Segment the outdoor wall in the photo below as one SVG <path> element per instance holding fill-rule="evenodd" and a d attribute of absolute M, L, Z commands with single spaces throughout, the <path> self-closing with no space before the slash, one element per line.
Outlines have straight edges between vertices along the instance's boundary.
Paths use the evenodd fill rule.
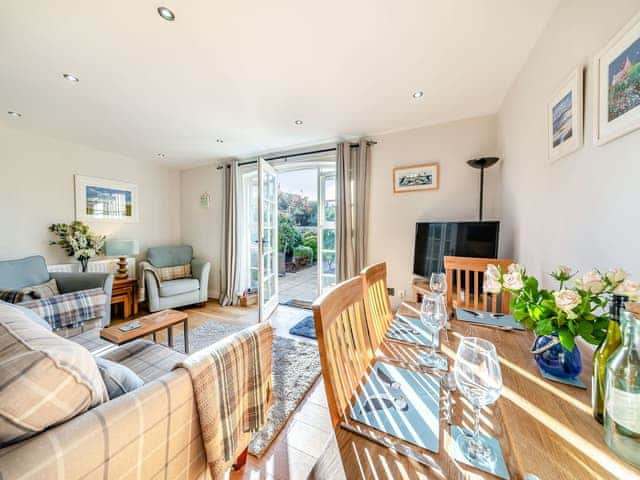
<path fill-rule="evenodd" d="M 224 200 L 223 196 L 224 174 L 223 170 L 217 170 L 217 163 L 182 171 L 180 183 L 181 201 L 181 237 L 183 243 L 192 245 L 196 255 L 211 262 L 211 270 L 209 282 L 209 298 L 219 298 L 220 286 L 220 268 L 222 256 L 222 241 L 224 218 Z M 206 192 L 210 193 L 211 199 L 209 209 L 200 205 L 200 195 Z"/>
<path fill-rule="evenodd" d="M 49 264 L 73 262 L 59 247 L 48 245 L 48 241 L 54 238 L 47 228 L 51 223 L 67 223 L 75 220 L 74 174 L 78 174 L 131 182 L 138 184 L 140 218 L 138 223 L 131 224 L 117 223 L 89 223 L 92 230 L 110 237 L 122 239 L 138 239 L 141 247 L 141 258 L 148 246 L 174 244 L 180 241 L 179 172 L 156 162 L 139 160 L 6 127 L 0 126 L 0 260 L 20 258 L 31 255 L 43 255 Z"/>
<path fill-rule="evenodd" d="M 395 305 L 401 302 L 400 291 L 404 291 L 407 296 L 411 295 L 415 226 L 418 221 L 472 221 L 478 219 L 479 183 L 479 172 L 466 164 L 467 160 L 483 156 L 496 156 L 496 116 L 486 116 L 394 133 L 373 136 L 379 143 L 372 149 L 367 263 L 387 261 L 389 287 L 395 287 L 396 295 L 391 299 Z M 436 162 L 440 164 L 440 185 L 438 190 L 404 193 L 393 193 L 392 171 L 396 167 Z M 499 187 L 500 163 L 486 171 L 484 220 L 499 220 Z"/>
<path fill-rule="evenodd" d="M 583 272 L 594 267 L 605 268 L 622 266 L 640 278 L 640 257 L 637 246 L 640 229 L 637 221 L 640 202 L 640 162 L 637 155 L 640 150 L 640 130 L 601 146 L 593 144 L 594 96 L 593 58 L 608 42 L 640 9 L 640 0 L 575 0 L 561 2 L 505 99 L 498 115 L 499 144 L 503 159 L 501 188 L 503 223 L 503 253 L 525 264 L 530 272 L 537 275 L 550 272 L 559 263 L 569 264 Z M 547 160 L 547 136 L 546 105 L 556 89 L 577 65 L 586 65 L 585 96 L 584 146 L 574 153 L 551 164 Z"/>

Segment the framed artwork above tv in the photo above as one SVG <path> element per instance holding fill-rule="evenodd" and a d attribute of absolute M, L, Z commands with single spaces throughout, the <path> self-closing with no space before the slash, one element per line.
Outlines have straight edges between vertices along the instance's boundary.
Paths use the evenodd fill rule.
<path fill-rule="evenodd" d="M 133 183 L 98 178 L 79 175 L 75 175 L 75 188 L 76 220 L 86 222 L 112 222 L 137 223 L 139 219 L 138 202 L 138 192 L 137 185 Z"/>

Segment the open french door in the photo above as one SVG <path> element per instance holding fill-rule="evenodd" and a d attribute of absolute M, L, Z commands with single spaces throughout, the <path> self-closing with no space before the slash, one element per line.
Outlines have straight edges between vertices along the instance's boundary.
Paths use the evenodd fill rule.
<path fill-rule="evenodd" d="M 275 310 L 278 304 L 278 195 L 277 172 L 261 157 L 258 161 L 258 223 L 259 293 L 259 321 L 267 320 Z"/>

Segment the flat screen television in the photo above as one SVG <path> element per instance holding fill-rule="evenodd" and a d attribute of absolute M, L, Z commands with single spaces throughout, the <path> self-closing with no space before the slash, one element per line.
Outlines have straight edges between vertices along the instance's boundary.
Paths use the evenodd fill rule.
<path fill-rule="evenodd" d="M 428 279 L 433 272 L 444 272 L 444 256 L 454 256 L 488 258 L 497 258 L 499 235 L 499 222 L 495 221 L 485 222 L 460 222 L 416 223 L 416 229 L 414 259 L 414 274 Z"/>

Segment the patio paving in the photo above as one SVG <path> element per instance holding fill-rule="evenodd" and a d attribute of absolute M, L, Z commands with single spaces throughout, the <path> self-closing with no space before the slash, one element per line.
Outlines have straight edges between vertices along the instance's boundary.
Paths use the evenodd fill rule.
<path fill-rule="evenodd" d="M 280 303 L 284 303 L 290 300 L 299 300 L 311 302 L 318 296 L 317 289 L 317 284 L 318 280 L 317 273 L 317 265 L 309 267 L 293 273 L 287 273 L 278 279 L 279 285 L 279 299 Z"/>

